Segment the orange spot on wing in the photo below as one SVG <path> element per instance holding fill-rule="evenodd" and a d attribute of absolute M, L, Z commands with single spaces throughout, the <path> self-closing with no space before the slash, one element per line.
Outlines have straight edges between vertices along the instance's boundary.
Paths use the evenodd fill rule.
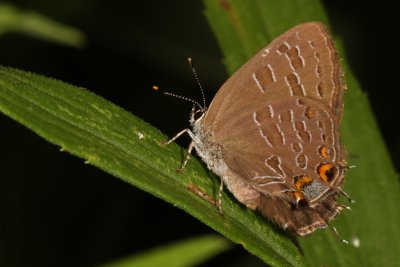
<path fill-rule="evenodd" d="M 329 156 L 328 151 L 326 147 L 327 146 L 322 146 L 319 148 L 319 152 L 321 156 L 325 159 L 328 159 Z"/>
<path fill-rule="evenodd" d="M 300 176 L 295 178 L 295 182 L 294 184 L 297 190 L 302 190 L 302 188 L 306 185 L 311 183 L 312 182 L 312 178 L 306 175 L 302 176 Z"/>
<path fill-rule="evenodd" d="M 333 170 L 334 166 L 330 163 L 326 163 L 321 165 L 320 166 L 318 169 L 318 173 L 322 180 L 329 182 L 333 177 Z"/>

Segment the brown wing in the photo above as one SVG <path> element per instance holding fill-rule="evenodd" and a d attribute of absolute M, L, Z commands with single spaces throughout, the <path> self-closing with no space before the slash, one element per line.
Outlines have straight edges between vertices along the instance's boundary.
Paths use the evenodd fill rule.
<path fill-rule="evenodd" d="M 217 143 L 222 144 L 224 151 L 224 161 L 230 163 L 229 167 L 242 178 L 248 181 L 255 188 L 266 195 L 282 195 L 281 193 L 290 190 L 295 190 L 292 179 L 297 176 L 306 175 L 319 180 L 318 166 L 323 162 L 329 162 L 336 163 L 342 161 L 342 153 L 338 138 L 338 130 L 329 108 L 316 100 L 303 97 L 291 97 L 291 98 L 271 103 L 266 101 L 257 105 L 248 105 L 245 112 L 237 113 L 234 119 L 229 120 L 215 133 Z M 320 150 L 324 147 L 325 151 Z"/>
<path fill-rule="evenodd" d="M 232 114 L 241 110 L 250 103 L 269 101 L 299 96 L 311 97 L 319 100 L 332 110 L 339 121 L 342 113 L 342 99 L 345 86 L 343 81 L 342 74 L 339 64 L 336 51 L 333 46 L 332 40 L 323 25 L 315 22 L 298 25 L 277 38 L 253 57 L 234 74 L 221 88 L 216 95 L 209 108 L 203 123 L 206 126 L 214 125 L 213 129 L 218 128 L 223 121 L 232 119 Z"/>
<path fill-rule="evenodd" d="M 341 208 L 336 202 L 338 191 L 336 186 L 342 187 L 344 171 L 337 167 L 344 160 L 339 141 L 338 128 L 343 108 L 342 99 L 345 88 L 340 67 L 332 41 L 323 25 L 316 23 L 306 23 L 295 27 L 282 35 L 258 53 L 244 65 L 224 84 L 215 97 L 202 122 L 202 127 L 212 132 L 212 140 L 222 148 L 224 161 L 233 172 L 252 188 L 261 193 L 257 208 L 265 215 L 283 227 L 302 235 L 310 233 L 317 228 L 326 227 L 329 220 L 336 216 Z M 291 194 L 284 194 L 288 191 L 295 191 L 305 195 L 310 204 L 293 210 L 289 200 Z M 311 177 L 312 184 L 300 188 L 295 177 Z M 329 174 L 335 168 L 337 176 Z M 328 173 L 331 178 L 321 179 Z M 321 170 L 321 165 L 330 169 Z"/>

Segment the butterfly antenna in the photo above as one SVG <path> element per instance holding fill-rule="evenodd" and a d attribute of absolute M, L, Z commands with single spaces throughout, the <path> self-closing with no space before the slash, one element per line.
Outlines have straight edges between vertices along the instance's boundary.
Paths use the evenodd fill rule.
<path fill-rule="evenodd" d="M 191 58 L 189 56 L 188 61 L 188 62 L 192 72 L 199 87 L 202 95 L 203 105 L 204 109 L 206 106 L 206 104 L 204 92 L 203 88 L 198 75 L 195 67 L 193 62 Z"/>
<path fill-rule="evenodd" d="M 192 99 L 182 96 L 172 93 L 165 91 L 161 92 L 166 95 L 167 95 L 181 99 L 192 103 L 196 105 L 201 109 L 199 110 L 204 110 L 203 106 L 201 105 L 196 101 Z M 157 86 L 155 84 L 152 88 L 153 90 L 158 91 L 161 89 Z"/>

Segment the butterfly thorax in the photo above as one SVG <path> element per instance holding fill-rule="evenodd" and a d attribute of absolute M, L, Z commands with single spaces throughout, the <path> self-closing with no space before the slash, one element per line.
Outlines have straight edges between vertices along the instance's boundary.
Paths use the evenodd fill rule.
<path fill-rule="evenodd" d="M 213 135 L 211 130 L 206 128 L 202 127 L 202 123 L 205 115 L 205 112 L 200 118 L 196 120 L 191 122 L 194 137 L 193 140 L 195 149 L 198 154 L 207 165 L 207 167 L 211 170 L 216 174 L 221 177 L 225 175 L 228 169 L 227 165 L 223 159 L 223 147 L 219 144 L 214 141 Z"/>

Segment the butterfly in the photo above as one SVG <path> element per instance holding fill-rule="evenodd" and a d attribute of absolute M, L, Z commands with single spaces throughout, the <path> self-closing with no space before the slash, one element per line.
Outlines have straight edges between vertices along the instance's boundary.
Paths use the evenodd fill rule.
<path fill-rule="evenodd" d="M 324 26 L 317 22 L 307 22 L 294 27 L 281 35 L 260 51 L 232 75 L 221 87 L 208 108 L 199 105 L 198 109 L 193 109 L 191 115 L 191 129 L 185 129 L 168 142 L 174 141 L 180 134 L 187 132 L 192 140 L 189 149 L 189 154 L 193 148 L 211 170 L 221 178 L 222 182 L 237 200 L 253 210 L 258 210 L 261 214 L 287 231 L 300 235 L 307 235 L 318 229 L 330 226 L 329 222 L 337 216 L 347 206 L 336 203 L 338 196 L 343 195 L 352 200 L 342 189 L 347 168 L 345 152 L 340 142 L 339 127 L 343 110 L 343 96 L 346 89 L 343 74 L 332 39 Z M 331 227 L 337 235 L 336 229 Z"/>

